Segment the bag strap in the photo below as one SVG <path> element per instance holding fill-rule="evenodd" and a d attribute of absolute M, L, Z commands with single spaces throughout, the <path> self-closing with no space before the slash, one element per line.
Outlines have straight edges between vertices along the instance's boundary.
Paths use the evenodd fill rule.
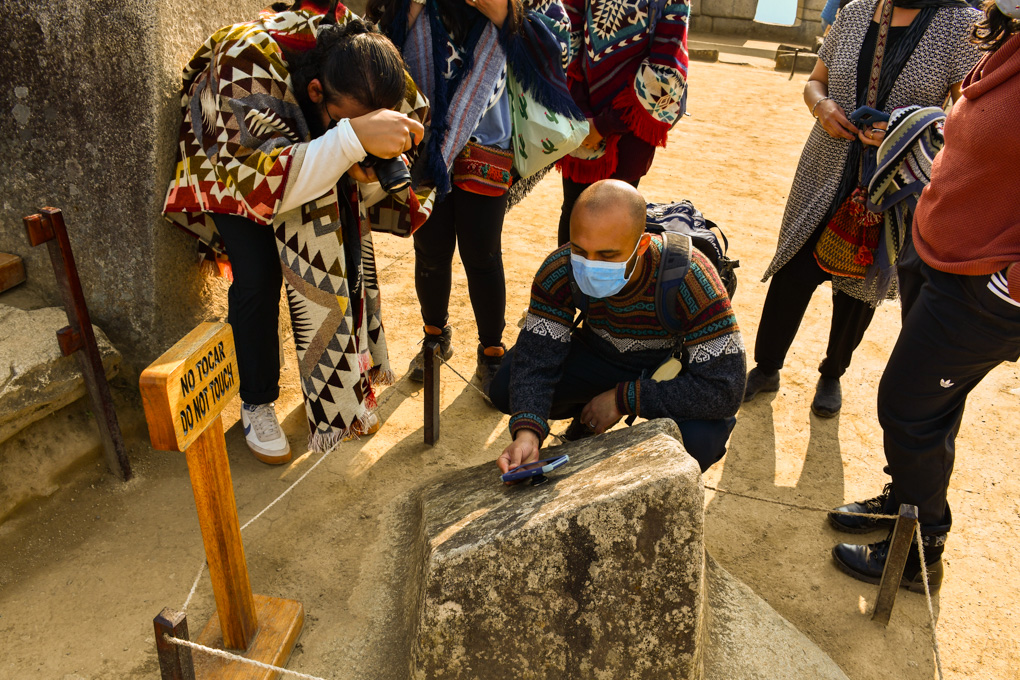
<path fill-rule="evenodd" d="M 867 106 L 874 108 L 877 103 L 880 75 L 888 40 L 888 36 L 891 25 L 894 4 L 893 0 L 883 0 L 882 11 L 872 64 L 866 102 Z"/>
<path fill-rule="evenodd" d="M 655 306 L 657 315 L 662 327 L 673 335 L 683 332 L 685 324 L 683 319 L 679 318 L 676 309 L 679 290 L 690 268 L 692 240 L 689 235 L 674 232 L 664 231 L 661 236 L 663 240 L 663 249 L 660 259 L 655 296 Z"/>

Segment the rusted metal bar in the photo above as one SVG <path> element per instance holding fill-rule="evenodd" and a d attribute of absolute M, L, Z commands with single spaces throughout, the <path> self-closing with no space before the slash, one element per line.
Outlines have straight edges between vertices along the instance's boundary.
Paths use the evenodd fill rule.
<path fill-rule="evenodd" d="M 903 504 L 899 508 L 899 515 L 890 538 L 890 545 L 879 589 L 872 620 L 888 625 L 897 594 L 900 586 L 907 559 L 918 521 L 917 517 L 918 511 L 916 506 Z"/>
<path fill-rule="evenodd" d="M 96 341 L 62 214 L 58 208 L 41 208 L 40 213 L 23 218 L 31 246 L 47 245 L 55 276 L 70 325 L 57 332 L 59 346 L 64 355 L 75 354 L 79 364 L 99 428 L 109 470 L 126 482 L 132 476 L 130 465 L 99 350 Z"/>
<path fill-rule="evenodd" d="M 195 680 L 195 675 L 191 650 L 185 647 L 168 642 L 164 636 L 185 640 L 189 640 L 189 636 L 186 617 L 185 613 L 168 608 L 164 608 L 160 614 L 153 619 L 156 639 L 156 644 L 161 676 L 161 680 Z"/>
<path fill-rule="evenodd" d="M 424 363 L 424 390 L 425 394 L 424 405 L 424 440 L 426 444 L 433 445 L 438 441 L 440 434 L 440 356 L 441 348 L 439 340 L 426 338 L 423 345 Z"/>

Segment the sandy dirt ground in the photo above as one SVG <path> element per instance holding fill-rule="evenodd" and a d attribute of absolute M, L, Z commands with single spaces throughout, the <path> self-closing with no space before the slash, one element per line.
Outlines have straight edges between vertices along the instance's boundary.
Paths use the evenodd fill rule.
<path fill-rule="evenodd" d="M 130 447 L 137 477 L 126 485 L 113 480 L 98 461 L 73 475 L 55 495 L 24 508 L 0 527 L 0 678 L 151 678 L 157 675 L 151 620 L 164 606 L 181 607 L 204 556 L 183 454 L 154 452 L 137 439 Z M 402 550 L 394 510 L 403 493 L 450 470 L 491 461 L 507 442 L 506 418 L 492 411 L 475 392 L 444 368 L 442 438 L 435 448 L 422 444 L 422 396 L 417 386 L 402 380 L 379 395 L 385 425 L 377 435 L 341 446 L 243 534 L 254 592 L 300 600 L 308 610 L 305 630 L 289 667 L 326 678 L 401 677 L 392 655 L 400 635 L 392 558 Z M 686 197 L 727 230 L 732 254 L 743 261 L 735 304 L 750 354 L 766 286 L 758 281 L 771 256 L 798 155 L 812 122 L 800 99 L 803 80 L 748 66 L 695 63 L 691 72 L 690 116 L 678 126 L 641 188 L 650 201 Z M 928 680 L 936 674 L 924 597 L 902 591 L 888 629 L 869 620 L 876 589 L 838 573 L 828 553 L 843 537 L 827 527 L 821 513 L 709 491 L 706 497 L 706 547 L 726 569 L 745 582 L 833 658 L 853 680 L 887 679 Z M 784 503 L 825 508 L 876 494 L 883 484 L 881 434 L 875 415 L 876 386 L 900 324 L 897 304 L 881 307 L 843 382 L 844 408 L 838 419 L 820 420 L 810 415 L 809 406 L 828 330 L 830 289 L 820 287 L 790 354 L 780 391 L 743 407 L 725 459 L 706 474 L 707 484 Z M 945 584 L 934 600 L 945 678 L 999 679 L 1020 677 L 1020 645 L 1015 634 L 1020 587 L 1012 578 L 1019 558 L 1020 481 L 1009 472 L 1016 466 L 1020 372 L 1014 364 L 997 368 L 972 395 L 958 444 L 958 458 L 950 496 L 956 523 L 947 547 Z M 241 522 L 256 514 L 320 459 L 304 453 L 304 422 L 294 363 L 288 359 L 279 407 L 296 459 L 282 469 L 258 463 L 245 449 L 234 403 L 226 410 L 227 438 Z M 507 342 L 513 342 L 532 275 L 554 244 L 560 197 L 558 176 L 550 176 L 506 220 L 504 243 L 509 298 Z M 417 349 L 420 324 L 413 284 L 411 242 L 382 236 L 377 240 L 391 357 L 399 376 Z M 467 376 L 473 371 L 476 341 L 463 270 L 455 266 L 453 317 L 456 352 L 452 366 Z M 214 611 L 211 589 L 204 576 L 188 611 L 193 636 Z"/>

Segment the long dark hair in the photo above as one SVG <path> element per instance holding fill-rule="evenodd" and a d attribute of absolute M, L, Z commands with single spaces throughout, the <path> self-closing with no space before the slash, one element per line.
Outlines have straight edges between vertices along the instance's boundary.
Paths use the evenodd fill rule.
<path fill-rule="evenodd" d="M 402 57 L 392 42 L 371 23 L 360 19 L 352 19 L 340 26 L 324 19 L 318 29 L 315 48 L 303 53 L 286 54 L 294 90 L 300 101 L 307 97 L 307 85 L 314 79 L 320 79 L 328 101 L 334 101 L 341 96 L 348 96 L 370 109 L 394 108 L 405 95 L 406 79 Z"/>
<path fill-rule="evenodd" d="M 996 5 L 994 0 L 985 0 L 983 8 L 986 15 L 972 28 L 971 41 L 984 51 L 995 51 L 1013 36 L 1020 31 L 1020 20 L 1013 19 L 1001 12 Z"/>

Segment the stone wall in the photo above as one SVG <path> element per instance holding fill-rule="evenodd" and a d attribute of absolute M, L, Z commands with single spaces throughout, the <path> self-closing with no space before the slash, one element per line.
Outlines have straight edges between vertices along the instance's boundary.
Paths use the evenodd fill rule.
<path fill-rule="evenodd" d="M 697 34 L 711 34 L 740 36 L 758 40 L 797 43 L 813 46 L 815 37 L 822 34 L 821 13 L 825 5 L 825 0 L 799 0 L 796 23 L 792 26 L 758 23 L 754 21 L 758 0 L 692 0 L 692 11 L 691 32 Z"/>
<path fill-rule="evenodd" d="M 0 63 L 0 151 L 5 169 L 0 174 L 0 250 L 24 257 L 30 283 L 52 303 L 60 303 L 45 247 L 29 248 L 21 218 L 48 204 L 63 209 L 92 317 L 135 368 L 149 362 L 198 321 L 223 315 L 226 283 L 197 272 L 195 242 L 163 221 L 159 211 L 172 173 L 180 115 L 179 100 L 182 67 L 201 42 L 219 26 L 254 18 L 267 0 L 4 0 L 0 5 L 0 33 L 3 37 L 5 58 Z"/>

